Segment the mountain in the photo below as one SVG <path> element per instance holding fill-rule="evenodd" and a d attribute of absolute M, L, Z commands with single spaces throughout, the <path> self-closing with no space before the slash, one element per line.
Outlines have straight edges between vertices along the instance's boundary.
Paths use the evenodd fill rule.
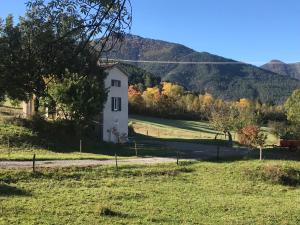
<path fill-rule="evenodd" d="M 184 63 L 159 63 L 155 62 L 151 63 L 141 63 L 131 62 L 131 64 L 143 69 L 165 80 L 178 83 L 182 85 L 191 91 L 202 92 L 207 92 L 226 100 L 236 100 L 242 98 L 247 98 L 259 100 L 263 102 L 282 103 L 291 95 L 292 91 L 300 86 L 300 81 L 293 78 L 277 74 L 252 65 L 240 63 L 236 61 L 205 52 L 198 52 L 183 45 L 164 41 L 145 38 L 133 35 L 126 35 L 123 42 L 107 55 L 107 58 L 144 61 L 169 61 L 182 62 Z M 215 62 L 213 63 L 198 64 L 202 62 Z M 186 64 L 185 62 L 192 62 L 195 64 Z"/>
<path fill-rule="evenodd" d="M 283 75 L 298 79 L 300 80 L 300 63 L 296 63 L 288 64 L 278 60 L 271 60 L 270 62 L 261 66 L 263 69 L 277 73 Z"/>

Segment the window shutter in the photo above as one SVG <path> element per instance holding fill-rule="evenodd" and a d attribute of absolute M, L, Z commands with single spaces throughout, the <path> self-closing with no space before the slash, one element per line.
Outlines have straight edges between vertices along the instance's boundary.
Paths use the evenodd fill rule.
<path fill-rule="evenodd" d="M 118 101 L 119 107 L 118 108 L 120 112 L 121 110 L 121 98 L 117 99 L 120 101 Z"/>
<path fill-rule="evenodd" d="M 114 97 L 112 97 L 111 100 L 111 108 L 113 112 L 114 110 Z"/>
<path fill-rule="evenodd" d="M 118 82 L 118 87 L 121 87 L 121 81 Z"/>

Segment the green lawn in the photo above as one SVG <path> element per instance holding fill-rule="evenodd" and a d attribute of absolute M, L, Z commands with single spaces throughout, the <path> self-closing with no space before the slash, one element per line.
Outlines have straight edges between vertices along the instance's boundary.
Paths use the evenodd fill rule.
<path fill-rule="evenodd" d="M 65 153 L 61 152 L 55 152 L 48 150 L 44 149 L 24 148 L 11 148 L 9 149 L 2 146 L 1 148 L 0 146 L 0 161 L 3 160 L 32 160 L 34 154 L 36 154 L 36 160 L 48 160 L 79 159 L 109 159 L 113 158 L 113 152 L 109 155 L 102 153 L 103 154 L 100 153 L 104 151 L 99 150 L 99 154 L 97 153 L 87 153 L 83 152 L 81 153 L 78 151 Z"/>
<path fill-rule="evenodd" d="M 36 160 L 60 160 L 83 159 L 114 159 L 116 153 L 120 159 L 124 159 L 132 157 L 136 157 L 136 151 L 137 148 L 137 153 L 139 157 L 149 157 L 153 156 L 162 157 L 175 157 L 176 153 L 175 151 L 166 147 L 155 144 L 141 144 L 137 141 L 137 147 L 135 150 L 134 144 L 122 145 L 104 144 L 100 144 L 94 147 L 90 147 L 87 149 L 83 149 L 82 153 L 79 152 L 78 148 L 74 148 L 72 152 L 72 150 L 63 149 L 56 151 L 38 148 L 9 148 L 9 149 L 5 146 L 0 146 L 0 161 L 5 160 L 15 160 L 19 161 L 24 160 L 32 160 L 34 154 L 36 154 Z"/>
<path fill-rule="evenodd" d="M 134 127 L 136 132 L 142 134 L 147 135 L 147 130 L 149 136 L 171 139 L 173 138 L 176 139 L 180 138 L 185 139 L 213 139 L 218 132 L 212 129 L 207 122 L 206 122 L 179 120 L 163 119 L 143 116 L 131 115 L 130 120 Z"/>
<path fill-rule="evenodd" d="M 219 132 L 211 128 L 208 122 L 179 120 L 163 119 L 151 117 L 142 116 L 134 115 L 130 115 L 130 121 L 134 128 L 135 132 L 139 134 L 144 137 L 148 137 L 157 138 L 164 140 L 169 140 L 199 142 L 207 144 L 213 144 L 217 141 L 214 140 L 216 134 L 220 133 Z M 270 145 L 277 144 L 278 140 L 275 136 L 269 133 L 267 128 L 262 128 L 268 135 L 267 144 Z M 224 135 L 219 135 L 218 139 L 222 140 L 226 140 Z M 236 136 L 233 131 L 234 140 L 237 140 Z"/>
<path fill-rule="evenodd" d="M 218 163 L 202 162 L 178 166 L 171 164 L 144 166 L 121 166 L 117 172 L 111 167 L 48 169 L 39 170 L 36 174 L 22 170 L 0 170 L 0 224 L 140 224 L 205 224 L 209 225 L 226 224 L 236 224 L 247 225 L 262 224 L 266 225 L 273 224 L 300 224 L 300 186 L 289 186 L 286 179 L 277 180 L 269 174 L 268 178 L 258 175 L 262 171 L 277 171 L 272 175 L 278 176 L 278 169 L 282 166 L 293 169 L 299 175 L 300 167 L 299 162 L 285 161 L 267 161 L 263 162 L 253 161 L 235 161 L 237 162 Z M 296 184 L 299 184 L 299 177 Z"/>
<path fill-rule="evenodd" d="M 22 121 L 15 124 L 8 124 L 0 121 L 0 160 L 31 160 L 35 153 L 38 160 L 57 159 L 111 159 L 116 152 L 120 157 L 128 157 L 135 156 L 135 150 L 134 143 L 127 145 L 100 144 L 98 140 L 83 140 L 83 144 L 82 153 L 79 152 L 79 138 L 75 136 L 70 135 L 68 131 L 64 131 L 60 126 L 52 122 L 47 122 L 49 127 L 46 131 L 34 130 L 27 126 L 19 125 Z M 207 122 L 162 119 L 142 116 L 131 116 L 129 121 L 133 124 L 136 134 L 134 138 L 137 142 L 138 156 L 173 156 L 176 154 L 170 149 L 157 145 L 143 143 L 145 139 L 165 140 L 194 142 L 206 144 L 227 144 L 224 140 L 224 136 L 219 136 L 220 140 L 213 140 L 217 132 L 211 128 Z M 269 143 L 274 143 L 278 140 L 273 136 L 269 134 Z M 8 149 L 8 138 L 10 141 L 10 146 Z"/>
<path fill-rule="evenodd" d="M 80 138 L 67 131 L 60 131 L 60 127 L 56 128 L 56 125 L 49 122 L 47 130 L 48 131 L 40 132 L 27 126 L 5 123 L 0 121 L 0 160 L 32 160 L 34 154 L 36 154 L 36 159 L 39 160 L 64 159 L 110 159 L 117 155 L 122 158 L 135 157 L 137 149 L 138 156 L 174 156 L 175 152 L 162 146 L 153 144 L 143 144 L 138 141 L 136 145 L 133 143 L 122 145 L 118 145 L 106 143 L 101 143 L 99 140 L 82 138 L 82 151 L 80 154 L 79 142 L 80 144 Z"/>

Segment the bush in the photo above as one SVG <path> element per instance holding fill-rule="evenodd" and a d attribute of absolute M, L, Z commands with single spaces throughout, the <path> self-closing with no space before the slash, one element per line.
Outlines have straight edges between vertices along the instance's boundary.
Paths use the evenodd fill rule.
<path fill-rule="evenodd" d="M 78 128 L 74 122 L 65 120 L 57 121 L 46 121 L 43 117 L 39 116 L 34 116 L 32 119 L 28 120 L 27 119 L 15 118 L 2 119 L 0 123 L 0 145 L 7 145 L 9 139 L 10 146 L 17 147 L 38 147 L 47 148 L 51 146 L 54 150 L 59 148 L 61 149 L 65 148 L 69 149 L 78 147 L 79 139 L 84 138 L 86 144 L 95 142 L 96 135 L 92 135 L 90 127 L 83 130 Z"/>
<path fill-rule="evenodd" d="M 286 139 L 295 140 L 300 139 L 300 125 L 298 124 L 288 124 L 284 122 L 280 122 L 270 121 L 268 125 L 271 131 L 271 133 L 278 137 L 282 139 Z"/>
<path fill-rule="evenodd" d="M 4 123 L 0 124 L 0 144 L 3 145 L 8 145 L 8 141 L 10 145 L 10 146 L 19 147 L 31 147 L 40 143 L 40 141 L 36 133 L 35 134 L 32 130 L 22 126 L 18 126 L 11 124 L 2 124 Z"/>
<path fill-rule="evenodd" d="M 300 170 L 294 168 L 281 166 L 279 165 L 266 165 L 261 168 L 260 167 L 258 171 L 255 175 L 256 175 L 266 181 L 270 182 L 274 184 L 279 184 L 289 186 L 299 186 L 300 184 Z"/>
<path fill-rule="evenodd" d="M 278 137 L 278 138 L 282 138 L 286 136 L 288 127 L 286 123 L 286 122 L 269 121 L 268 123 L 268 127 L 270 128 L 271 133 Z"/>

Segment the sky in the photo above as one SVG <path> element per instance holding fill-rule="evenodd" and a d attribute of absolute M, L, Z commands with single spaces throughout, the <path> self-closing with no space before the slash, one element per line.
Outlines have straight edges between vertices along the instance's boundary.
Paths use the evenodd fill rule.
<path fill-rule="evenodd" d="M 257 65 L 260 65 L 273 59 L 278 59 L 289 63 L 300 62 L 300 0 L 187 0 L 183 1 L 177 0 L 131 0 L 133 11 L 133 21 L 131 33 L 139 36 L 179 43 L 201 52 L 203 51 L 229 58 Z M 25 7 L 23 3 L 27 0 L 0 0 L 0 17 L 4 18 L 10 13 L 17 17 L 24 14 Z"/>

